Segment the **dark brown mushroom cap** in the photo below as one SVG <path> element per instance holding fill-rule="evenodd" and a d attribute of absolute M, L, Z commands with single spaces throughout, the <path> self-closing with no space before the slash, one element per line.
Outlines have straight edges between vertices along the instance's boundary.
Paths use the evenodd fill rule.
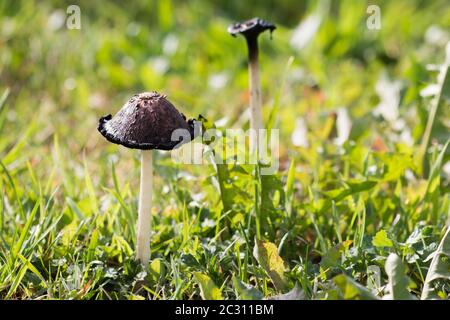
<path fill-rule="evenodd" d="M 186 121 L 186 117 L 175 108 L 166 98 L 166 97 L 155 92 L 144 92 L 131 97 L 114 117 L 108 115 L 99 119 L 98 131 L 109 141 L 130 148 L 146 150 L 152 149 L 171 150 L 179 146 L 181 142 L 185 143 L 187 139 L 180 138 L 172 142 L 172 133 L 177 129 L 185 129 L 191 141 L 194 137 L 194 119 Z"/>
<path fill-rule="evenodd" d="M 270 32 L 276 29 L 276 26 L 262 19 L 256 17 L 254 18 L 243 22 L 239 22 L 229 26 L 228 31 L 232 36 L 236 36 L 237 34 L 241 34 L 247 37 L 257 37 L 258 35 L 266 30 L 270 30 Z"/>

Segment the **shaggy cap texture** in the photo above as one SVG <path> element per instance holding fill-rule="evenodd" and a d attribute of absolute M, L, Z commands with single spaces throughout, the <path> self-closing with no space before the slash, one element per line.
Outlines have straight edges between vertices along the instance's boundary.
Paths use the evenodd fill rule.
<path fill-rule="evenodd" d="M 266 30 L 270 30 L 271 32 L 276 29 L 276 26 L 262 19 L 258 18 L 254 18 L 243 22 L 236 23 L 228 27 L 228 31 L 232 36 L 236 36 L 237 34 L 241 34 L 247 37 L 257 37 L 258 35 Z"/>
<path fill-rule="evenodd" d="M 98 126 L 98 131 L 110 142 L 130 148 L 146 150 L 152 149 L 171 150 L 180 146 L 180 145 L 190 141 L 194 138 L 194 119 L 186 121 L 186 117 L 175 108 L 173 104 L 166 99 L 166 97 L 155 92 L 144 92 L 131 97 L 113 118 L 111 114 L 100 118 Z M 185 130 L 176 133 L 172 138 L 172 133 L 179 128 Z"/>

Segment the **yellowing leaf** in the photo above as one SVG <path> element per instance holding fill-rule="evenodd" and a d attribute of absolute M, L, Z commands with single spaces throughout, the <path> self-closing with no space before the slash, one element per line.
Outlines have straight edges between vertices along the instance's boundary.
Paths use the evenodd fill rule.
<path fill-rule="evenodd" d="M 202 299 L 207 300 L 224 300 L 223 299 L 221 291 L 215 284 L 208 275 L 206 275 L 200 272 L 194 272 L 193 275 L 200 288 L 200 294 L 201 292 Z"/>
<path fill-rule="evenodd" d="M 393 243 L 391 239 L 390 240 L 385 230 L 381 230 L 376 234 L 372 241 L 372 244 L 377 247 L 392 247 L 393 245 Z"/>
<path fill-rule="evenodd" d="M 341 274 L 333 278 L 333 281 L 340 291 L 343 299 L 348 300 L 377 300 L 378 298 L 369 290 L 349 277 L 344 274 Z"/>
<path fill-rule="evenodd" d="M 149 274 L 153 280 L 154 281 L 156 282 L 165 275 L 165 273 L 166 269 L 162 259 L 158 258 L 152 261 L 149 266 Z"/>
<path fill-rule="evenodd" d="M 268 274 L 272 280 L 275 286 L 278 290 L 283 291 L 286 287 L 286 280 L 284 275 L 285 267 L 283 259 L 278 255 L 278 251 L 276 245 L 270 242 L 266 242 L 257 240 L 254 247 L 253 254 L 256 259 L 261 266 Z"/>

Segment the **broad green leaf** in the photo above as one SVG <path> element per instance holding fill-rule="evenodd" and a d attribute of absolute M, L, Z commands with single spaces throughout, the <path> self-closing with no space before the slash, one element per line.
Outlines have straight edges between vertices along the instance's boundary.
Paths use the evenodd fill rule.
<path fill-rule="evenodd" d="M 152 278 L 153 281 L 157 282 L 157 281 L 165 276 L 165 266 L 162 259 L 158 258 L 153 260 L 152 261 L 149 266 L 149 273 Z"/>
<path fill-rule="evenodd" d="M 269 214 L 269 212 L 274 211 L 279 204 L 284 205 L 285 198 L 285 194 L 281 180 L 275 175 L 260 175 L 261 187 L 261 206 L 260 211 L 261 209 L 262 214 Z M 279 201 L 276 201 L 275 196 L 278 191 L 279 195 Z"/>
<path fill-rule="evenodd" d="M 296 284 L 294 288 L 290 291 L 284 294 L 276 295 L 277 296 L 268 297 L 267 300 L 305 300 L 305 297 L 303 291 L 301 290 L 300 289 L 297 284 Z"/>
<path fill-rule="evenodd" d="M 343 299 L 350 300 L 377 300 L 378 298 L 369 290 L 349 277 L 344 274 L 341 274 L 333 278 L 333 281 L 340 291 Z"/>
<path fill-rule="evenodd" d="M 388 257 L 385 264 L 385 270 L 388 276 L 388 287 L 389 295 L 384 296 L 383 299 L 396 300 L 413 300 L 414 298 L 408 290 L 410 280 L 406 274 L 406 269 L 400 257 L 393 253 L 391 253 Z"/>
<path fill-rule="evenodd" d="M 393 243 L 391 239 L 390 240 L 385 230 L 380 230 L 375 236 L 372 241 L 372 244 L 377 247 L 392 247 L 393 245 Z"/>
<path fill-rule="evenodd" d="M 438 247 L 436 251 L 432 254 L 432 258 L 433 257 L 428 270 L 421 296 L 421 299 L 434 299 L 438 298 L 438 297 L 433 286 L 433 282 L 438 279 L 444 279 L 450 282 L 450 227 L 447 227 L 447 230 Z"/>
<path fill-rule="evenodd" d="M 214 283 L 209 276 L 200 272 L 194 272 L 193 275 L 200 288 L 200 292 L 203 300 L 221 300 L 223 299 L 221 291 Z"/>
<path fill-rule="evenodd" d="M 405 170 L 413 167 L 413 158 L 412 154 L 408 153 L 379 153 L 375 156 L 382 160 L 384 164 L 385 169 L 383 174 L 382 181 L 397 181 L 400 177 L 404 175 Z"/>
<path fill-rule="evenodd" d="M 259 290 L 252 286 L 241 281 L 238 277 L 234 276 L 233 277 L 233 285 L 238 294 L 240 299 L 243 300 L 261 300 L 263 297 L 263 295 Z"/>
<path fill-rule="evenodd" d="M 216 174 L 213 179 L 213 183 L 217 188 L 220 194 L 220 198 L 222 202 L 224 212 L 228 212 L 238 205 L 245 206 L 249 204 L 251 198 L 243 186 L 250 181 L 251 183 L 251 176 L 245 170 L 235 169 L 242 167 L 238 165 L 234 166 L 224 163 L 220 158 L 219 153 L 217 156 L 214 150 L 207 155 L 207 159 L 212 165 L 216 172 Z"/>
<path fill-rule="evenodd" d="M 274 243 L 256 240 L 253 252 L 253 254 L 256 259 L 261 266 L 268 274 L 272 280 L 277 290 L 282 291 L 286 288 L 286 280 L 284 275 L 285 267 L 283 259 L 278 254 L 277 246 Z"/>
<path fill-rule="evenodd" d="M 327 268 L 336 266 L 341 257 L 342 253 L 346 251 L 350 246 L 353 242 L 352 240 L 347 240 L 334 246 L 327 251 L 323 256 L 321 260 L 320 264 L 322 268 Z"/>

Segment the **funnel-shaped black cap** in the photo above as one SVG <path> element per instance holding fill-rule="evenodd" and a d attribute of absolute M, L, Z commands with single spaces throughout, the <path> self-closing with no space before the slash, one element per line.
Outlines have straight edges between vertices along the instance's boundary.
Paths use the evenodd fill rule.
<path fill-rule="evenodd" d="M 255 17 L 255 18 L 243 22 L 239 22 L 229 26 L 228 31 L 232 36 L 236 36 L 237 34 L 241 34 L 247 37 L 257 37 L 258 35 L 266 30 L 270 30 L 271 32 L 276 29 L 276 26 L 262 19 Z"/>
<path fill-rule="evenodd" d="M 172 133 L 177 129 L 185 129 L 191 140 L 194 138 L 194 120 L 186 120 L 185 116 L 176 109 L 166 98 L 166 97 L 155 92 L 144 92 L 131 97 L 114 117 L 110 115 L 103 117 L 99 120 L 98 131 L 109 141 L 130 148 L 146 150 L 152 149 L 171 150 L 178 146 L 181 141 L 188 142 L 186 139 L 176 139 L 176 141 L 172 141 Z"/>

